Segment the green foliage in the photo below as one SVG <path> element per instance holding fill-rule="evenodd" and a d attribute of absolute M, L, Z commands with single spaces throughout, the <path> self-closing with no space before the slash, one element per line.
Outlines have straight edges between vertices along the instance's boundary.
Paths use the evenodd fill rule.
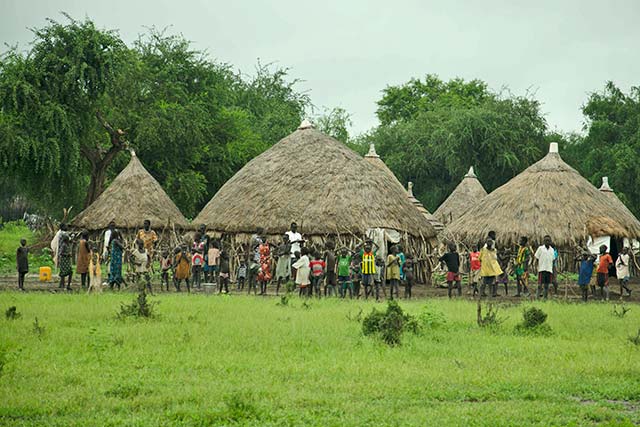
<path fill-rule="evenodd" d="M 35 317 L 32 328 L 32 332 L 39 338 L 37 339 L 42 339 L 44 335 L 46 330 L 44 326 L 40 323 L 39 322 L 37 317 Z"/>
<path fill-rule="evenodd" d="M 10 306 L 5 312 L 5 318 L 8 320 L 15 320 L 20 318 L 22 314 L 18 312 L 16 306 Z"/>
<path fill-rule="evenodd" d="M 340 107 L 336 107 L 330 110 L 325 110 L 323 114 L 316 117 L 315 122 L 317 129 L 327 135 L 331 136 L 344 143 L 350 142 L 349 137 L 349 129 L 353 124 L 349 113 L 344 109 Z"/>
<path fill-rule="evenodd" d="M 628 337 L 628 341 L 632 344 L 637 347 L 640 347 L 640 329 L 638 329 L 638 331 L 636 335 L 634 336 L 630 336 Z"/>
<path fill-rule="evenodd" d="M 499 310 L 497 306 L 492 303 L 488 303 L 484 314 L 482 314 L 482 303 L 478 300 L 476 309 L 477 315 L 477 325 L 483 328 L 494 329 L 500 326 L 506 320 L 498 315 Z"/>
<path fill-rule="evenodd" d="M 365 336 L 373 335 L 379 338 L 385 343 L 390 346 L 396 346 L 401 344 L 402 336 L 404 332 L 410 332 L 417 334 L 420 330 L 420 325 L 416 318 L 408 313 L 404 313 L 397 301 L 393 300 L 388 302 L 387 308 L 385 312 L 378 311 L 377 309 L 373 308 L 371 313 L 364 317 L 362 324 L 362 331 Z"/>
<path fill-rule="evenodd" d="M 615 303 L 613 307 L 612 313 L 615 317 L 622 318 L 626 317 L 625 316 L 631 309 L 624 304 L 622 304 L 619 306 Z"/>
<path fill-rule="evenodd" d="M 447 322 L 445 316 L 442 312 L 436 310 L 429 306 L 425 306 L 423 310 L 418 317 L 419 323 L 426 329 L 438 329 L 446 327 Z"/>
<path fill-rule="evenodd" d="M 130 317 L 137 318 L 153 318 L 158 317 L 155 308 L 158 302 L 149 302 L 147 299 L 147 295 L 144 289 L 142 289 L 132 303 L 128 304 L 122 303 L 117 317 L 120 321 Z"/>
<path fill-rule="evenodd" d="M 549 325 L 545 323 L 548 315 L 542 310 L 536 307 L 524 308 L 523 315 L 523 321 L 515 326 L 515 332 L 524 335 L 542 335 L 547 336 L 552 334 L 552 331 Z"/>

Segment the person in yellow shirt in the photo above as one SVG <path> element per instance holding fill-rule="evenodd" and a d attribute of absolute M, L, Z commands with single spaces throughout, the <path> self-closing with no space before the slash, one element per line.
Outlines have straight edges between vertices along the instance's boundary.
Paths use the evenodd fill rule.
<path fill-rule="evenodd" d="M 143 229 L 140 229 L 137 233 L 136 238 L 142 241 L 145 249 L 149 255 L 149 267 L 151 263 L 153 258 L 153 251 L 158 241 L 158 237 L 155 231 L 151 229 L 151 224 L 149 219 L 143 221 Z"/>
<path fill-rule="evenodd" d="M 494 240 L 489 238 L 486 242 L 486 245 L 481 249 L 479 257 L 481 264 L 480 274 L 482 278 L 480 297 L 486 297 L 485 289 L 488 284 L 489 287 L 490 295 L 492 298 L 497 296 L 497 290 L 496 277 L 503 273 L 497 259 L 497 252 Z"/>
<path fill-rule="evenodd" d="M 399 300 L 399 292 L 400 270 L 400 259 L 398 256 L 398 250 L 397 246 L 393 246 L 390 253 L 387 258 L 386 265 L 385 274 L 391 290 L 390 299 L 393 300 L 394 293 Z"/>

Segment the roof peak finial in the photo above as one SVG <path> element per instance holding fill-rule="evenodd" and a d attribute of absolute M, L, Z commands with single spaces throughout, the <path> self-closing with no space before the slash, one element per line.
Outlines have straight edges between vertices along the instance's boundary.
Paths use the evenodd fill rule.
<path fill-rule="evenodd" d="M 602 184 L 599 190 L 605 192 L 613 192 L 613 190 L 610 186 L 608 181 L 608 177 L 604 176 L 603 178 L 602 176 Z"/>
<path fill-rule="evenodd" d="M 132 157 L 136 157 L 136 153 L 134 149 L 130 148 L 132 149 L 129 150 Z"/>
<path fill-rule="evenodd" d="M 409 181 L 407 185 L 407 190 L 408 194 L 410 197 L 414 197 L 413 190 L 413 186 L 414 186 L 413 182 Z"/>
<path fill-rule="evenodd" d="M 310 129 L 315 128 L 315 127 L 311 121 L 307 118 L 303 119 L 299 127 L 298 126 L 298 130 Z"/>
<path fill-rule="evenodd" d="M 551 142 L 549 148 L 549 153 L 559 153 L 558 143 L 556 142 Z"/>
<path fill-rule="evenodd" d="M 465 178 L 468 177 L 472 178 L 476 178 L 477 177 L 474 171 L 474 167 L 472 166 L 471 165 L 466 175 L 465 174 Z"/>
<path fill-rule="evenodd" d="M 369 157 L 378 158 L 380 157 L 377 153 L 375 149 L 375 145 L 374 143 L 370 143 L 369 151 L 365 156 L 365 157 Z"/>

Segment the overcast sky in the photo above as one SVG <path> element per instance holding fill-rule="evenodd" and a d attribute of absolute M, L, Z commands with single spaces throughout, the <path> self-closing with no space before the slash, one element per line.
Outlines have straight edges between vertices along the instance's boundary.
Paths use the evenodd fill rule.
<path fill-rule="evenodd" d="M 354 133 L 362 132 L 376 125 L 376 102 L 385 86 L 403 83 L 411 78 L 434 72 L 444 79 L 456 77 L 485 79 L 494 90 L 507 85 L 513 93 L 522 94 L 528 89 L 535 91 L 551 128 L 566 131 L 579 131 L 583 123 L 580 107 L 585 101 L 589 92 L 602 89 L 606 80 L 612 80 L 624 90 L 640 83 L 640 1 L 569 1 L 557 0 L 515 1 L 411 1 L 407 0 L 365 1 L 298 1 L 110 0 L 0 0 L 0 41 L 25 48 L 33 38 L 28 28 L 43 26 L 47 17 L 63 20 L 59 12 L 64 11 L 79 19 L 90 17 L 99 27 L 118 30 L 128 44 L 149 26 L 167 27 L 193 41 L 196 48 L 208 50 L 212 56 L 245 72 L 252 72 L 258 58 L 264 63 L 275 61 L 281 66 L 291 68 L 291 76 L 304 80 L 299 89 L 308 90 L 314 104 L 319 107 L 341 106 L 352 114 Z"/>

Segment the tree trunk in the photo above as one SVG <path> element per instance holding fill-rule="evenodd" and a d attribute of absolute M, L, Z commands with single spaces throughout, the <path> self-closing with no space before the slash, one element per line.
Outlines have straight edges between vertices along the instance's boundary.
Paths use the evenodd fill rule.
<path fill-rule="evenodd" d="M 98 165 L 92 164 L 91 176 L 90 177 L 90 182 L 84 204 L 84 208 L 86 208 L 90 205 L 101 195 L 104 190 L 104 185 L 106 178 L 106 173 L 109 165 L 104 162 L 100 162 Z"/>

